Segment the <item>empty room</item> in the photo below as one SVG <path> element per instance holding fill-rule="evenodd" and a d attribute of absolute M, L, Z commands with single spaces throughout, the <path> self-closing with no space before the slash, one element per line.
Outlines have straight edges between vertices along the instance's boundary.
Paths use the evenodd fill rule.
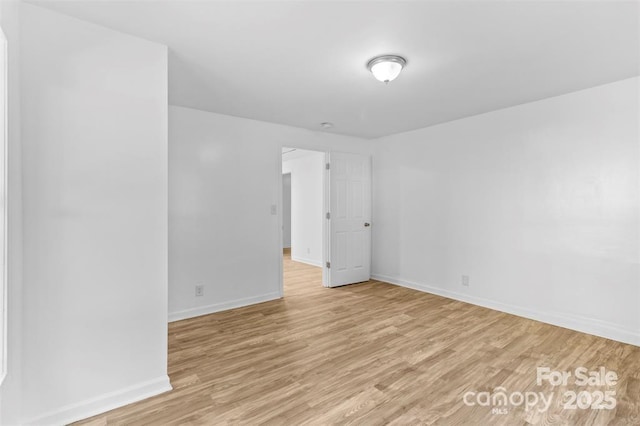
<path fill-rule="evenodd" d="M 640 1 L 434 1 L 0 0 L 0 425 L 413 425 L 640 425 Z"/>

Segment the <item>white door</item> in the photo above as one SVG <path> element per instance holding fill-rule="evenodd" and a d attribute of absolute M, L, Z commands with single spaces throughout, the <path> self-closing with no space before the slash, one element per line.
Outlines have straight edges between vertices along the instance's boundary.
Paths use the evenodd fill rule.
<path fill-rule="evenodd" d="M 326 277 L 325 284 L 330 287 L 338 286 L 366 281 L 370 279 L 371 249 L 371 160 L 369 156 L 333 152 L 328 155 L 329 207 L 329 218 L 326 220 L 329 240 L 327 256 L 327 262 L 325 266 Z"/>

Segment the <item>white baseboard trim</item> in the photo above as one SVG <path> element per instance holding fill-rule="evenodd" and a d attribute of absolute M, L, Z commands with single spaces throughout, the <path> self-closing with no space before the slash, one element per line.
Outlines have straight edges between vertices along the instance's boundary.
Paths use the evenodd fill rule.
<path fill-rule="evenodd" d="M 321 267 L 322 267 L 322 262 L 317 260 L 292 256 L 291 259 L 293 261 L 307 264 L 312 266 Z"/>
<path fill-rule="evenodd" d="M 283 296 L 278 292 L 274 292 L 267 294 L 251 297 L 233 300 L 204 306 L 196 307 L 180 311 L 170 312 L 168 316 L 168 321 L 171 322 L 182 320 L 232 309 L 243 307 L 255 304 L 278 299 Z"/>
<path fill-rule="evenodd" d="M 607 322 L 555 312 L 548 312 L 531 309 L 465 294 L 380 274 L 372 274 L 373 279 L 408 288 L 448 298 L 511 314 L 553 325 L 633 345 L 640 346 L 640 332 L 623 328 L 615 324 Z"/>
<path fill-rule="evenodd" d="M 156 379 L 131 386 L 117 391 L 104 394 L 97 397 L 62 407 L 59 409 L 34 418 L 26 422 L 27 425 L 62 425 L 67 424 L 94 416 L 111 410 L 120 407 L 172 390 L 168 375 L 164 375 Z"/>

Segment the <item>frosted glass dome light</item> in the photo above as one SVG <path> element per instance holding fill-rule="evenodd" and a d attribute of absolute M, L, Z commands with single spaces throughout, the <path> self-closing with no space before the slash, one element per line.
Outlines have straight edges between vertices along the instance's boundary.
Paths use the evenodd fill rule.
<path fill-rule="evenodd" d="M 377 80 L 386 83 L 396 79 L 406 64 L 406 60 L 400 56 L 390 55 L 386 55 L 382 56 L 376 57 L 369 61 L 367 66 Z"/>

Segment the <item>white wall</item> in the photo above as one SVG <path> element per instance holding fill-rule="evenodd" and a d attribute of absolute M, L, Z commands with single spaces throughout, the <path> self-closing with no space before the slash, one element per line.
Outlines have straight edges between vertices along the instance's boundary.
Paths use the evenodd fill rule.
<path fill-rule="evenodd" d="M 21 60 L 24 238 L 24 267 L 22 375 L 24 419 L 40 424 L 61 423 L 80 418 L 169 389 L 167 373 L 167 346 L 167 51 L 165 47 L 23 3 L 21 14 Z"/>
<path fill-rule="evenodd" d="M 371 146 L 370 141 L 216 114 L 180 107 L 169 106 L 170 129 L 169 146 L 170 170 L 169 201 L 170 257 L 169 280 L 169 319 L 176 320 L 280 297 L 281 249 L 281 216 L 271 214 L 271 206 L 279 204 L 282 146 L 289 146 L 319 150 L 329 149 L 368 153 Z M 195 297 L 196 284 L 204 285 L 204 297 Z"/>
<path fill-rule="evenodd" d="M 375 216 L 373 269 L 378 278 L 623 341 L 640 344 L 639 205 L 639 80 L 635 78 L 378 140 L 374 169 Z M 461 275 L 470 276 L 470 287 L 461 286 Z"/>
<path fill-rule="evenodd" d="M 291 173 L 291 245 L 292 249 L 291 256 L 292 260 L 316 266 L 322 266 L 323 232 L 323 202 L 325 153 L 316 151 L 304 151 L 304 156 L 297 156 L 291 159 L 287 159 L 287 155 L 283 155 L 283 173 Z M 294 152 L 299 155 L 300 150 Z"/>
<path fill-rule="evenodd" d="M 0 424 L 7 425 L 19 424 L 21 419 L 22 349 L 22 206 L 21 184 L 22 176 L 20 133 L 20 98 L 19 35 L 19 3 L 15 1 L 0 1 L 0 23 L 8 41 L 8 92 L 9 98 L 8 137 L 8 202 L 8 280 L 7 285 L 8 309 L 7 376 L 0 389 Z"/>
<path fill-rule="evenodd" d="M 291 248 L 291 177 L 291 173 L 284 173 L 282 177 L 282 182 L 283 186 L 282 193 L 282 228 L 283 232 L 282 234 L 283 248 Z"/>

